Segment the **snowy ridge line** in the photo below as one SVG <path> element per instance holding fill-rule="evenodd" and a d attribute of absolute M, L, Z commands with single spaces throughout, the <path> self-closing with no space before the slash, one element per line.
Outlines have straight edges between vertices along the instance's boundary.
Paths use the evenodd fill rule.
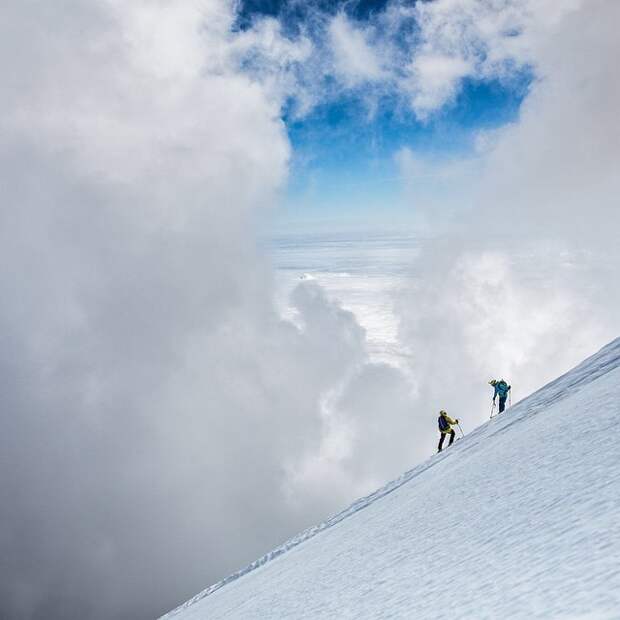
<path fill-rule="evenodd" d="M 502 432 L 514 424 L 537 414 L 551 405 L 573 394 L 602 376 L 620 367 L 620 336 L 605 346 L 598 352 L 588 358 L 571 370 L 547 384 L 510 408 L 511 414 L 501 427 L 488 434 L 493 435 L 498 432 Z M 493 419 L 497 421 L 497 414 Z"/>
<path fill-rule="evenodd" d="M 542 408 L 564 398 L 570 393 L 592 382 L 620 365 L 620 336 L 605 346 L 598 352 L 586 359 L 573 369 L 549 383 L 530 395 L 522 403 L 527 401 L 529 413 L 536 413 Z"/>
<path fill-rule="evenodd" d="M 468 440 L 464 445 L 459 443 L 459 452 L 466 451 L 475 447 L 482 441 L 504 432 L 514 425 L 521 423 L 543 411 L 548 407 L 568 397 L 599 378 L 620 367 L 620 337 L 616 339 L 566 373 L 555 379 L 527 397 L 508 408 L 504 414 L 496 414 L 491 420 L 484 423 L 466 434 Z"/>
<path fill-rule="evenodd" d="M 560 400 L 620 366 L 620 338 L 617 338 L 598 352 L 569 371 L 510 408 L 510 415 L 497 417 L 475 429 L 467 435 L 467 441 L 457 441 L 451 449 L 430 457 L 427 461 L 408 471 L 371 494 L 354 502 L 347 508 L 318 525 L 310 527 L 243 568 L 204 590 L 163 616 L 160 620 L 173 617 L 222 588 L 226 585 L 263 566 L 325 530 L 330 528 L 396 490 L 452 455 L 459 454 L 476 446 L 484 439 L 504 431 L 515 424 L 524 421 L 537 414 L 547 406 Z"/>

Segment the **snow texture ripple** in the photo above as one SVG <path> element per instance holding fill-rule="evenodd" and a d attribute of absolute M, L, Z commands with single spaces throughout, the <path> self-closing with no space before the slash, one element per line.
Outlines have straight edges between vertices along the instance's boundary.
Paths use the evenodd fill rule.
<path fill-rule="evenodd" d="M 321 524 L 307 530 L 236 573 L 205 590 L 162 618 L 179 620 L 365 618 L 620 618 L 620 448 L 615 433 L 615 420 L 620 413 L 617 391 L 620 384 L 620 337 L 570 371 L 467 435 L 464 439 Z"/>

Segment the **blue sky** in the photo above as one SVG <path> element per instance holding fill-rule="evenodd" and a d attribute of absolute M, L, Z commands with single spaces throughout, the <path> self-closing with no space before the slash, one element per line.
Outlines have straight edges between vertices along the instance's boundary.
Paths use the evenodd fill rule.
<path fill-rule="evenodd" d="M 285 117 L 293 152 L 291 175 L 285 209 L 286 215 L 327 218 L 367 216 L 382 205 L 388 210 L 407 210 L 400 197 L 401 181 L 394 156 L 402 148 L 407 148 L 435 162 L 470 156 L 474 149 L 475 138 L 481 130 L 493 129 L 516 120 L 528 79 L 524 76 L 523 81 L 504 84 L 498 81 L 486 82 L 466 81 L 456 101 L 425 122 L 418 121 L 412 111 L 394 98 L 387 98 L 380 103 L 378 111 L 370 116 L 359 93 L 326 102 L 301 119 Z"/>
<path fill-rule="evenodd" d="M 295 29 L 307 19 L 309 12 L 317 10 L 324 12 L 333 13 L 342 10 L 356 19 L 368 19 L 371 14 L 382 10 L 388 4 L 387 0 L 312 0 L 308 1 L 290 0 L 242 0 L 239 15 L 239 22 L 241 27 L 246 27 L 254 17 L 267 15 L 277 17 L 285 21 L 290 28 Z"/>
<path fill-rule="evenodd" d="M 401 178 L 394 158 L 399 149 L 408 148 L 421 157 L 438 161 L 471 156 L 478 132 L 499 127 L 515 120 L 532 76 L 522 69 L 507 78 L 463 79 L 454 98 L 421 121 L 401 95 L 364 85 L 343 89 L 331 83 L 329 75 L 324 78 L 325 97 L 300 118 L 294 100 L 282 111 L 293 151 L 290 180 L 279 216 L 281 221 L 293 224 L 315 220 L 364 219 L 380 214 L 383 219 L 386 212 L 406 216 L 409 208 L 402 196 Z M 351 2 L 318 1 L 306 3 L 266 0 L 246 0 L 241 7 L 239 25 L 245 29 L 262 16 L 276 16 L 292 38 L 304 29 L 316 29 L 317 15 L 330 16 L 342 11 L 356 26 L 362 28 L 379 15 L 387 4 L 384 0 Z"/>

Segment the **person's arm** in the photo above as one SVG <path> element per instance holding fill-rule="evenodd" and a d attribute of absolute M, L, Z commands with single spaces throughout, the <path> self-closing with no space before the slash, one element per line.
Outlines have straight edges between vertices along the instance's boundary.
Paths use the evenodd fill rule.
<path fill-rule="evenodd" d="M 455 420 L 450 417 L 446 415 L 446 420 L 450 423 L 448 424 L 453 425 L 458 424 L 458 419 Z"/>
<path fill-rule="evenodd" d="M 498 387 L 497 383 L 494 387 L 494 391 L 493 400 L 494 402 L 498 393 Z"/>

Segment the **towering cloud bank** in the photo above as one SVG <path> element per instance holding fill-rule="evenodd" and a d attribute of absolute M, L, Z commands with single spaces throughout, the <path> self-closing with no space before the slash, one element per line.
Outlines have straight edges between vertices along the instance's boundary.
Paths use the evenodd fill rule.
<path fill-rule="evenodd" d="M 304 327 L 281 322 L 272 307 L 270 270 L 256 250 L 255 220 L 285 181 L 289 144 L 279 116 L 284 80 L 275 79 L 289 47 L 269 48 L 269 25 L 233 36 L 233 3 L 211 0 L 198 3 L 65 3 L 62 8 L 27 2 L 8 2 L 1 25 L 0 143 L 0 286 L 1 390 L 0 547 L 2 558 L 0 615 L 7 618 L 151 618 L 208 580 L 214 580 L 304 524 L 313 515 L 290 505 L 287 470 L 319 444 L 323 426 L 318 402 L 364 359 L 364 334 L 355 321 L 308 284 L 295 299 Z M 250 48 L 263 49 L 266 69 L 251 78 L 241 69 L 239 60 Z"/>

